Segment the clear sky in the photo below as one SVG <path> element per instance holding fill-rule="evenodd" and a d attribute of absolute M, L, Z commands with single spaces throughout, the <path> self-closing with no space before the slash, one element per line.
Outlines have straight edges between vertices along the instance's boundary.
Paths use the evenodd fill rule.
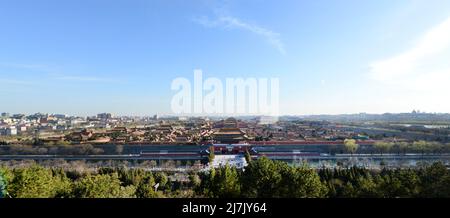
<path fill-rule="evenodd" d="M 0 0 L 0 112 L 21 113 L 45 112 L 85 115 L 108 112 L 120 115 L 148 115 L 170 113 L 170 101 L 175 92 L 170 89 L 172 80 L 178 77 L 192 78 L 194 69 L 202 69 L 204 76 L 224 79 L 228 77 L 277 77 L 280 81 L 280 114 L 317 114 L 409 112 L 415 109 L 428 112 L 450 112 L 450 1 L 446 0 L 295 0 L 271 1 L 249 0 L 244 1 L 120 0 Z"/>

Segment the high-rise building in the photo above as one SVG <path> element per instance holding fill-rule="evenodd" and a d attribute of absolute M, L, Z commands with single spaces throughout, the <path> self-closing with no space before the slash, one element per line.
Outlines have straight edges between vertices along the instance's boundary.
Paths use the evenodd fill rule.
<path fill-rule="evenodd" d="M 100 113 L 102 114 L 98 114 L 97 117 L 98 118 L 103 120 L 107 120 L 112 118 L 112 114 L 110 113 Z"/>

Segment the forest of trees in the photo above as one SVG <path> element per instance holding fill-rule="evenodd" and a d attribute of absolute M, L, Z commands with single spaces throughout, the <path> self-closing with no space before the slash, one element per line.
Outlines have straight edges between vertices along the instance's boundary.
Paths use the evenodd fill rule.
<path fill-rule="evenodd" d="M 306 166 L 291 166 L 284 162 L 261 158 L 250 162 L 248 166 L 243 170 L 227 166 L 211 170 L 207 172 L 190 172 L 186 180 L 175 180 L 168 173 L 146 171 L 142 169 L 110 168 L 100 168 L 94 172 L 87 171 L 82 173 L 60 168 L 47 168 L 37 165 L 12 169 L 4 167 L 0 168 L 0 196 L 16 198 L 160 198 L 167 197 L 172 198 L 181 197 L 233 198 L 237 197 L 254 198 L 335 198 L 348 197 L 352 198 L 365 197 L 385 198 L 450 197 L 450 171 L 441 163 L 437 162 L 430 166 L 417 169 L 385 169 L 376 171 L 361 168 L 339 169 L 313 169 Z"/>
<path fill-rule="evenodd" d="M 0 140 L 0 155 L 100 155 L 135 154 L 138 148 L 137 148 L 132 145 L 127 145 L 89 144 L 73 144 L 63 141 L 35 145 L 31 144 L 9 144 Z M 392 142 L 388 141 L 378 141 L 371 145 L 359 145 L 355 139 L 345 139 L 341 145 L 323 145 L 317 147 L 318 151 L 326 153 L 335 154 L 343 153 L 354 154 L 362 153 L 367 154 L 392 154 L 403 155 L 407 153 L 426 154 L 446 154 L 450 153 L 450 143 L 444 143 L 436 141 L 426 141 L 422 140 L 405 142 L 403 141 Z M 210 149 L 210 155 L 207 159 L 212 160 L 214 155 Z"/>
<path fill-rule="evenodd" d="M 12 144 L 4 145 L 0 146 L 0 154 L 3 155 L 96 155 L 105 153 L 103 149 L 90 144 L 76 144 L 72 145 L 66 142 L 65 143 L 61 143 L 55 144 L 47 144 L 36 146 L 37 145 L 17 144 Z"/>

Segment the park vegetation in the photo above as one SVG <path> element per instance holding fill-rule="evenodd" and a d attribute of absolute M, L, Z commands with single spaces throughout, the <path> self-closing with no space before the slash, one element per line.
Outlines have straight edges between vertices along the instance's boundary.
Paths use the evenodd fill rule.
<path fill-rule="evenodd" d="M 100 147 L 96 147 L 90 144 L 70 144 L 66 142 L 62 142 L 58 143 L 46 144 L 35 146 L 37 145 L 20 144 L 16 144 L 0 145 L 0 155 L 95 155 L 104 154 L 104 150 Z"/>
<path fill-rule="evenodd" d="M 394 142 L 390 141 L 378 141 L 371 145 L 359 145 L 355 139 L 344 139 L 343 144 L 341 145 L 326 145 L 319 148 L 322 152 L 326 152 L 332 154 L 363 154 L 392 154 L 403 155 L 409 153 L 419 154 L 424 155 L 433 154 L 437 155 L 450 153 L 450 143 L 446 143 L 435 141 L 426 141 L 422 140 L 414 141 L 398 141 Z M 129 154 L 135 152 L 136 148 L 132 145 L 110 144 L 71 144 L 65 141 L 54 142 L 35 145 L 31 144 L 25 144 L 7 143 L 4 141 L 0 141 L 0 155 L 106 155 Z M 214 159 L 214 151 L 209 148 L 208 160 L 211 161 Z"/>
<path fill-rule="evenodd" d="M 409 169 L 391 169 L 373 170 L 355 167 L 336 169 L 313 169 L 304 164 L 300 166 L 292 166 L 280 161 L 273 161 L 264 157 L 250 162 L 244 170 L 228 166 L 204 171 L 193 171 L 187 172 L 181 177 L 169 172 L 152 172 L 142 168 L 106 167 L 82 171 L 57 167 L 44 167 L 36 164 L 29 166 L 11 168 L 6 166 L 0 167 L 0 196 L 16 198 L 160 198 L 195 197 L 218 198 L 234 198 L 238 197 L 251 198 L 361 198 L 365 197 L 388 198 L 450 197 L 450 172 L 445 165 L 439 162 L 421 168 Z"/>

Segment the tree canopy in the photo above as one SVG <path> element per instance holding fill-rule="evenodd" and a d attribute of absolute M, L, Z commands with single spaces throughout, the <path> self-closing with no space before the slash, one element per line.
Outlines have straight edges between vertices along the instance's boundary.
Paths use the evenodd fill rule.
<path fill-rule="evenodd" d="M 243 170 L 227 165 L 207 171 L 195 171 L 187 173 L 185 179 L 177 180 L 177 173 L 161 172 L 153 173 L 144 169 L 110 168 L 102 168 L 92 171 L 77 173 L 63 168 L 47 168 L 37 165 L 16 168 L 0 167 L 0 193 L 3 197 L 7 194 L 14 198 L 127 198 L 131 197 L 144 198 L 174 197 L 249 198 L 319 198 L 328 197 L 332 198 L 349 197 L 399 198 L 428 197 L 446 198 L 450 197 L 450 173 L 445 164 L 438 162 L 431 165 L 412 169 L 391 169 L 373 170 L 357 167 L 329 169 L 313 169 L 304 164 L 297 167 L 281 161 L 275 161 L 262 157 L 252 161 Z M 159 185 L 157 190 L 155 184 Z"/>

